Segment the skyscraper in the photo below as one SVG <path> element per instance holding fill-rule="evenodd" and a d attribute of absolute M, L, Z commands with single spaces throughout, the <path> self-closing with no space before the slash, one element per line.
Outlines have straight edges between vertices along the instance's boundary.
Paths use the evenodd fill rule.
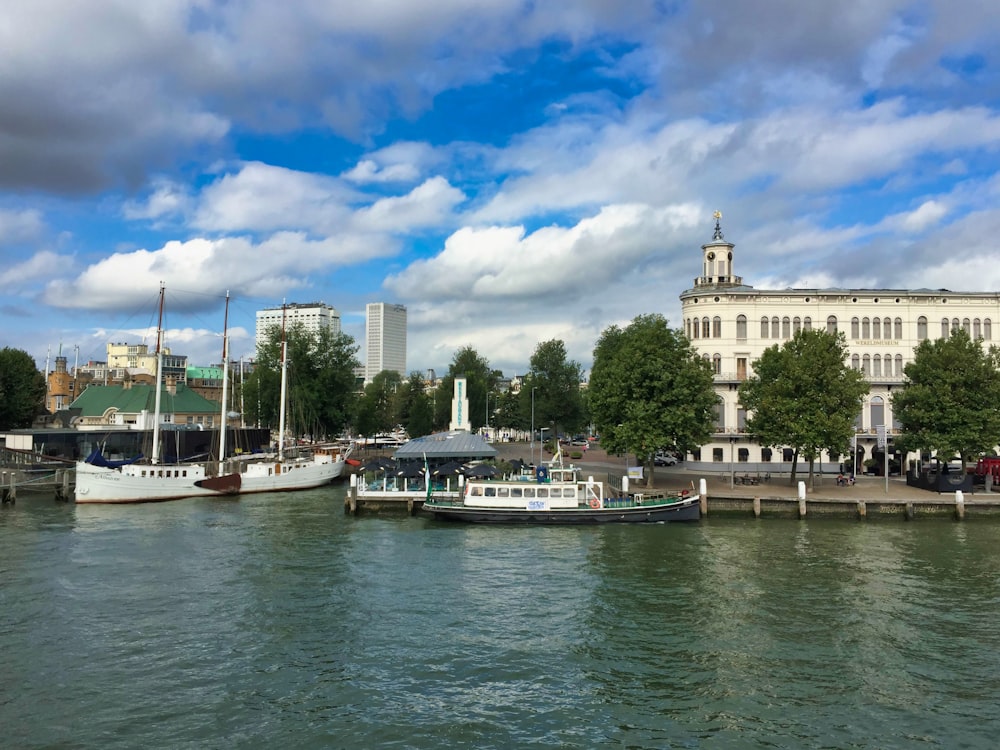
<path fill-rule="evenodd" d="M 367 361 L 365 371 L 365 382 L 370 383 L 377 374 L 384 370 L 392 370 L 398 372 L 403 379 L 407 376 L 406 359 L 407 310 L 403 305 L 383 303 L 368 303 L 366 311 L 367 315 L 366 338 Z"/>
<path fill-rule="evenodd" d="M 282 306 L 256 311 L 256 335 L 255 342 L 258 349 L 264 340 L 268 329 L 273 326 L 281 326 L 284 317 L 286 327 L 295 323 L 300 323 L 307 332 L 314 333 L 321 328 L 329 328 L 333 334 L 341 333 L 341 323 L 340 316 L 336 309 L 323 303 L 315 302 L 311 303 L 290 303 Z"/>

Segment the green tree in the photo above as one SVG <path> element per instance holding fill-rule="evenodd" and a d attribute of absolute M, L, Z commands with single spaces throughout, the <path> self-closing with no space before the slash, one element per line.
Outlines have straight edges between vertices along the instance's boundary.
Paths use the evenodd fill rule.
<path fill-rule="evenodd" d="M 993 345 L 986 352 L 980 343 L 972 340 L 964 330 L 958 329 L 947 338 L 922 340 L 915 350 L 915 358 L 904 367 L 905 378 L 902 388 L 892 395 L 893 413 L 902 426 L 902 435 L 896 439 L 897 446 L 910 451 L 935 451 L 946 460 L 958 455 L 964 463 L 968 457 L 991 452 L 1000 442 L 1000 351 Z"/>
<path fill-rule="evenodd" d="M 339 435 L 352 420 L 356 409 L 355 378 L 354 371 L 359 364 L 356 358 L 357 346 L 350 336 L 324 329 L 311 334 L 298 323 L 287 329 L 285 336 L 288 365 L 286 423 L 293 432 L 310 434 L 317 438 Z M 279 427 L 282 337 L 280 326 L 272 326 L 258 349 L 254 369 L 244 387 L 244 403 L 250 421 L 274 429 Z"/>
<path fill-rule="evenodd" d="M 800 330 L 783 345 L 769 347 L 753 365 L 754 374 L 739 385 L 739 401 L 749 413 L 746 428 L 764 446 L 790 446 L 794 451 L 791 483 L 795 483 L 797 458 L 801 454 L 809 463 L 809 479 L 813 481 L 814 462 L 822 450 L 841 453 L 848 449 L 863 396 L 868 390 L 868 384 L 862 373 L 846 365 L 848 351 L 843 333 L 832 334 L 822 330 Z"/>
<path fill-rule="evenodd" d="M 583 371 L 579 363 L 568 360 L 564 342 L 555 339 L 538 344 L 531 358 L 520 397 L 520 409 L 522 420 L 530 425 L 532 405 L 532 393 L 534 398 L 534 429 L 546 428 L 552 430 L 547 437 L 554 437 L 561 431 L 578 431 L 584 423 L 584 412 L 580 386 Z"/>
<path fill-rule="evenodd" d="M 43 375 L 37 368 L 33 358 L 25 351 L 6 347 L 0 350 L 0 429 L 14 429 L 30 427 L 36 415 L 42 412 L 45 408 L 46 383 Z"/>
<path fill-rule="evenodd" d="M 373 377 L 372 383 L 365 386 L 359 405 L 356 425 L 357 431 L 366 436 L 372 436 L 393 431 L 400 423 L 398 391 L 402 388 L 402 379 L 398 372 L 390 370 L 384 370 Z"/>
<path fill-rule="evenodd" d="M 653 486 L 653 458 L 657 450 L 667 448 L 688 452 L 707 442 L 713 430 L 716 400 L 710 363 L 701 359 L 681 331 L 669 328 L 666 319 L 659 315 L 637 316 L 624 330 L 614 325 L 603 332 L 594 350 L 594 361 L 588 389 L 588 400 L 592 419 L 601 436 L 602 446 L 611 452 L 633 452 L 646 468 L 647 486 Z"/>
<path fill-rule="evenodd" d="M 403 425 L 410 437 L 417 437 L 429 434 L 433 429 L 432 399 L 427 392 L 427 384 L 421 372 L 415 370 L 410 373 L 409 377 L 402 385 L 398 393 L 398 413 L 399 423 Z"/>
<path fill-rule="evenodd" d="M 443 377 L 436 391 L 434 421 L 436 429 L 446 429 L 451 422 L 451 406 L 454 393 L 454 382 L 456 377 L 465 376 L 470 412 L 468 416 L 471 432 L 484 425 L 486 420 L 486 393 L 494 391 L 498 374 L 491 368 L 488 361 L 482 357 L 470 346 L 464 346 L 455 353 L 447 375 Z"/>

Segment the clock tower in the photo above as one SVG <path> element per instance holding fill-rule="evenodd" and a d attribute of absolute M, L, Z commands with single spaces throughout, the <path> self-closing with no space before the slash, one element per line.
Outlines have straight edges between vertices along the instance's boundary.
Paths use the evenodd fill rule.
<path fill-rule="evenodd" d="M 720 224 L 722 215 L 720 211 L 715 211 L 713 215 L 715 219 L 715 227 L 712 241 L 702 246 L 703 256 L 703 268 L 702 275 L 695 279 L 695 287 L 729 287 L 742 285 L 742 278 L 733 274 L 733 243 L 725 241 Z"/>

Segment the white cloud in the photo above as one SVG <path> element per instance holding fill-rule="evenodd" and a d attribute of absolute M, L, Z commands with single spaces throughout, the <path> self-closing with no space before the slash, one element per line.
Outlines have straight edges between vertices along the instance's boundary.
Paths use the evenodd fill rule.
<path fill-rule="evenodd" d="M 438 226 L 451 217 L 452 210 L 466 198 L 460 190 L 453 187 L 442 177 L 436 177 L 428 180 L 406 195 L 383 198 L 366 207 L 356 210 L 351 224 L 363 230 L 396 233 L 419 230 L 424 227 Z"/>
<path fill-rule="evenodd" d="M 42 235 L 45 227 L 41 212 L 35 209 L 9 210 L 0 209 L 0 246 L 18 244 L 36 239 Z"/>
<path fill-rule="evenodd" d="M 43 250 L 34 254 L 21 263 L 5 264 L 0 268 L 0 289 L 6 293 L 14 293 L 19 289 L 29 288 L 35 282 L 48 279 L 67 272 L 67 266 L 72 267 L 72 262 L 67 262 L 67 258 L 51 251 Z"/>

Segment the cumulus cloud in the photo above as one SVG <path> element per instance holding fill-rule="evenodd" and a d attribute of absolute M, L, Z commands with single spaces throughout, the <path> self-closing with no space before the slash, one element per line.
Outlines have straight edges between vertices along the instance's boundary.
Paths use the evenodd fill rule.
<path fill-rule="evenodd" d="M 42 213 L 36 209 L 8 210 L 0 209 L 0 247 L 7 245 L 12 246 L 36 239 L 41 236 L 45 227 Z"/>

